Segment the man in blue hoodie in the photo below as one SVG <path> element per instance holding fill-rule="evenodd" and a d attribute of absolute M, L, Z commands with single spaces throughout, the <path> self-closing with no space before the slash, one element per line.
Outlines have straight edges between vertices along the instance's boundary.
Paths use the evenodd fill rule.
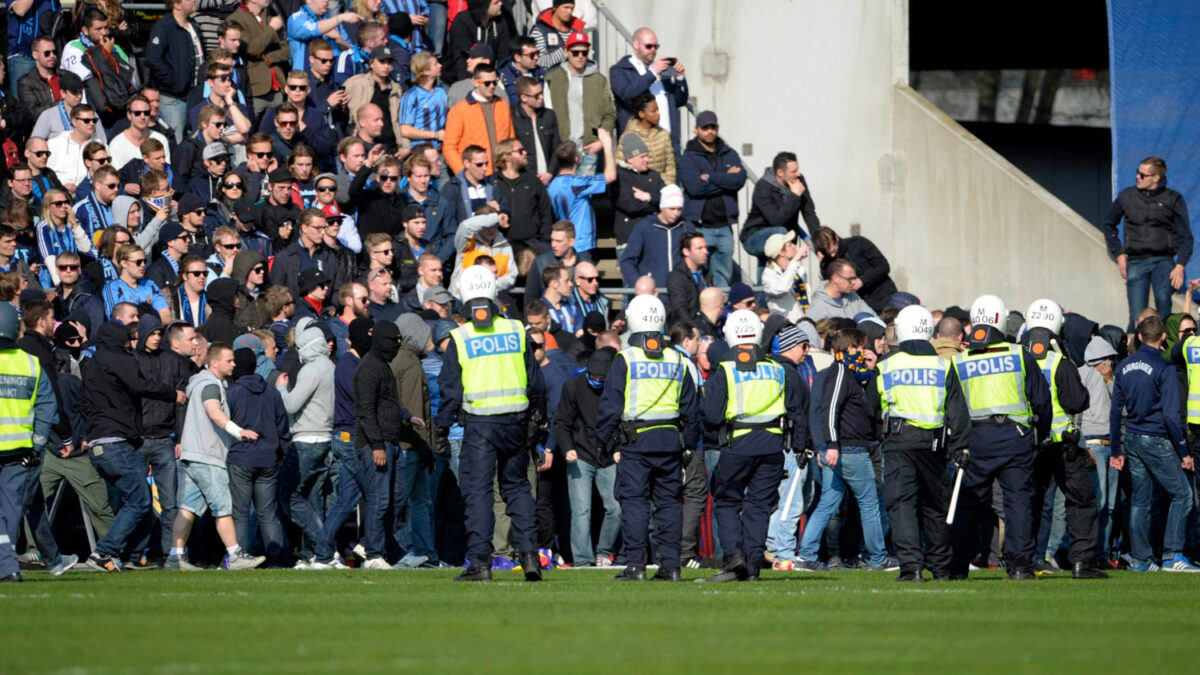
<path fill-rule="evenodd" d="M 656 287 L 666 287 L 668 274 L 681 263 L 680 240 L 687 234 L 695 230 L 692 224 L 681 219 L 685 199 L 679 186 L 670 185 L 663 188 L 660 195 L 660 212 L 656 215 L 646 217 L 635 225 L 625 248 L 620 255 L 620 269 L 626 285 L 632 286 L 639 277 L 648 274 L 654 277 Z"/>
<path fill-rule="evenodd" d="M 251 440 L 237 439 L 230 446 L 226 461 L 237 540 L 242 549 L 248 549 L 254 540 L 251 516 L 252 501 L 268 560 L 278 564 L 286 548 L 282 525 L 278 517 L 276 501 L 280 460 L 283 445 L 291 441 L 291 434 L 287 413 L 278 391 L 256 372 L 257 358 L 251 349 L 241 348 L 234 351 L 233 381 L 226 390 L 231 420 L 240 427 L 256 431 L 259 438 Z"/>

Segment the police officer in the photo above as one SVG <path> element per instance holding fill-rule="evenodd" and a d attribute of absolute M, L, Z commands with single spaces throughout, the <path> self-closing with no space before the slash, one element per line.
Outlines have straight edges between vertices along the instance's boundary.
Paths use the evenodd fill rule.
<path fill-rule="evenodd" d="M 1069 559 L 1073 566 L 1073 577 L 1079 579 L 1103 579 L 1109 576 L 1094 565 L 1094 555 L 1098 521 L 1096 497 L 1085 458 L 1087 451 L 1080 446 L 1080 433 L 1073 418 L 1090 407 L 1090 398 L 1074 363 L 1063 357 L 1057 340 L 1064 320 L 1061 308 L 1054 300 L 1042 299 L 1033 302 L 1025 314 L 1027 332 L 1022 337 L 1022 343 L 1038 363 L 1049 388 L 1052 413 L 1050 436 L 1042 441 L 1034 461 L 1033 535 L 1036 541 L 1043 506 L 1052 477 L 1065 496 L 1067 525 L 1070 536 Z M 1039 557 L 1035 564 L 1035 572 L 1050 573 L 1058 569 Z"/>
<path fill-rule="evenodd" d="M 929 568 L 935 580 L 949 579 L 951 555 L 950 535 L 946 520 L 950 491 L 946 475 L 947 455 L 961 453 L 967 446 L 970 436 L 970 415 L 961 388 L 948 389 L 946 376 L 951 364 L 939 357 L 930 341 L 934 332 L 934 320 L 928 309 L 918 305 L 911 305 L 901 310 L 894 320 L 898 349 L 879 363 L 875 385 L 867 389 L 867 406 L 875 419 L 880 436 L 885 469 L 884 494 L 893 540 L 900 566 L 899 582 L 923 582 L 922 568 Z"/>
<path fill-rule="evenodd" d="M 16 309 L 9 303 L 0 303 L 0 582 L 18 582 L 22 580 L 15 548 L 23 515 L 23 504 L 30 474 L 36 471 L 49 436 L 51 426 L 57 422 L 57 408 L 54 392 L 47 377 L 34 357 L 17 348 L 19 318 Z"/>
<path fill-rule="evenodd" d="M 728 317 L 724 330 L 725 338 L 732 350 L 704 384 L 703 412 L 706 426 L 722 428 L 729 441 L 715 468 L 712 495 L 718 530 L 725 556 L 722 571 L 700 582 L 720 582 L 758 580 L 763 561 L 770 516 L 778 497 L 778 489 L 783 477 L 784 449 L 802 452 L 807 443 L 808 392 L 798 373 L 767 357 L 760 345 L 764 323 L 750 310 L 737 310 Z"/>
<path fill-rule="evenodd" d="M 954 522 L 952 532 L 954 547 L 951 565 L 951 578 L 965 579 L 975 550 L 977 513 L 990 504 L 991 482 L 998 479 L 1003 493 L 1005 535 L 1004 548 L 1005 564 L 1010 580 L 1036 579 L 1033 569 L 1035 542 L 1033 535 L 1033 466 L 1035 439 L 1049 437 L 1051 414 L 1049 391 L 1038 364 L 1022 347 L 1006 343 L 1003 327 L 1008 312 L 1004 302 L 994 295 L 984 295 L 973 301 L 970 312 L 971 324 L 967 351 L 955 356 L 948 374 L 947 390 L 961 386 L 972 420 L 969 449 L 954 453 L 954 462 L 963 472 L 960 512 Z"/>
<path fill-rule="evenodd" d="M 442 402 L 436 418 L 441 446 L 448 446 L 449 428 L 458 420 L 464 428 L 459 477 L 466 508 L 467 554 L 469 565 L 456 581 L 490 581 L 494 522 L 493 503 L 493 477 L 497 480 L 511 520 L 511 533 L 516 542 L 526 581 L 541 580 L 541 568 L 537 551 L 535 506 L 527 473 L 530 456 L 527 452 L 531 430 L 545 428 L 546 392 L 542 374 L 522 324 L 499 315 L 495 274 L 480 265 L 467 268 L 459 279 L 459 295 L 471 320 L 451 332 L 452 346 L 447 349 L 439 379 Z M 549 468 L 553 456 L 547 452 L 544 467 Z M 438 450 L 448 457 L 448 447 Z"/>
<path fill-rule="evenodd" d="M 685 448 L 694 452 L 700 437 L 699 398 L 691 379 L 687 376 L 682 354 L 667 346 L 663 333 L 666 313 L 663 303 L 653 295 L 636 296 L 626 309 L 630 345 L 615 357 L 601 397 L 595 433 L 599 448 L 616 448 L 617 475 L 616 496 L 622 508 L 622 532 L 628 566 L 613 578 L 619 581 L 645 581 L 650 498 L 653 494 L 660 567 L 653 580 L 680 581 L 681 507 L 682 455 Z"/>

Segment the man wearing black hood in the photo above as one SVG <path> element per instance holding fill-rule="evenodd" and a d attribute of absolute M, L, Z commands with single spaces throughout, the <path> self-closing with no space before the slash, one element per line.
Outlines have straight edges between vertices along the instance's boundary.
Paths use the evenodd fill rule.
<path fill-rule="evenodd" d="M 949 529 L 945 522 L 951 493 L 945 474 L 947 458 L 956 455 L 966 447 L 970 436 L 970 416 L 961 387 L 955 380 L 951 388 L 945 376 L 949 363 L 939 357 L 931 341 L 935 324 L 931 313 L 924 307 L 913 305 L 902 310 L 895 321 L 898 348 L 878 363 L 879 376 L 866 389 L 866 405 L 885 459 L 884 495 L 894 543 L 901 568 L 897 581 L 922 582 L 922 568 L 928 567 L 936 580 L 948 579 L 951 556 Z"/>
<path fill-rule="evenodd" d="M 487 44 L 493 49 L 496 64 L 510 57 L 510 44 L 517 33 L 512 15 L 504 6 L 501 0 L 468 0 L 467 11 L 460 11 L 450 27 L 443 59 L 445 72 L 450 75 L 447 81 L 456 81 L 468 77 L 467 62 L 468 52 L 475 44 Z"/>
<path fill-rule="evenodd" d="M 182 435 L 185 407 L 176 401 L 164 401 L 146 398 L 142 400 L 143 442 L 138 452 L 150 468 L 157 488 L 161 511 L 159 518 L 161 552 L 164 557 L 169 553 L 172 543 L 172 529 L 178 509 L 178 441 Z M 156 315 L 143 314 L 138 323 L 138 341 L 135 356 L 142 376 L 148 380 L 185 391 L 189 380 L 199 370 L 192 360 L 196 351 L 196 333 L 193 327 L 182 321 L 173 322 L 164 329 Z M 144 551 L 149 543 L 152 528 L 144 528 L 141 546 L 135 546 L 134 551 Z"/>
<path fill-rule="evenodd" d="M 267 273 L 267 264 L 263 254 L 255 250 L 244 249 L 235 256 L 230 277 L 238 283 L 237 293 L 239 298 L 238 306 L 235 312 L 235 322 L 240 328 L 251 331 L 270 325 L 271 321 L 265 306 L 266 291 L 270 284 Z"/>
<path fill-rule="evenodd" d="M 257 358 L 252 350 L 243 348 L 234 351 L 235 369 L 227 393 L 231 420 L 241 428 L 255 430 L 259 436 L 253 440 L 235 439 L 230 446 L 226 460 L 237 540 L 241 547 L 248 550 L 255 541 L 251 527 L 251 501 L 254 507 L 267 558 L 278 564 L 285 551 L 285 541 L 276 503 L 282 448 L 291 438 L 288 416 L 279 392 L 256 373 Z"/>
<path fill-rule="evenodd" d="M 203 335 L 210 344 L 218 342 L 231 345 L 234 340 L 245 332 L 234 320 L 238 307 L 239 283 L 231 278 L 218 278 L 209 285 L 206 292 L 206 298 L 211 309 L 211 313 L 202 328 Z"/>
<path fill-rule="evenodd" d="M 404 505 L 391 503 L 396 476 L 399 449 L 397 443 L 401 435 L 403 422 L 417 429 L 424 429 L 426 423 L 401 406 L 395 378 L 390 365 L 399 352 L 401 337 L 399 329 L 393 322 L 380 322 L 374 326 L 370 351 L 361 360 L 354 376 L 354 396 L 356 415 L 354 438 L 362 467 L 366 501 L 365 528 L 366 568 L 382 570 L 387 563 L 381 562 L 388 551 L 397 548 L 394 529 L 395 518 L 388 515 L 401 511 Z"/>
<path fill-rule="evenodd" d="M 120 493 L 121 504 L 108 533 L 98 541 L 86 564 L 89 568 L 107 572 L 120 572 L 119 556 L 151 507 L 150 491 L 146 479 L 148 466 L 135 449 L 133 442 L 140 445 L 142 436 L 141 405 L 143 397 L 182 403 L 186 400 L 184 392 L 168 384 L 147 380 L 139 371 L 138 364 L 129 350 L 131 335 L 128 327 L 118 321 L 109 321 L 99 327 L 95 341 L 96 353 L 82 365 L 83 394 L 79 406 L 84 415 L 88 430 L 88 453 L 99 474 Z"/>

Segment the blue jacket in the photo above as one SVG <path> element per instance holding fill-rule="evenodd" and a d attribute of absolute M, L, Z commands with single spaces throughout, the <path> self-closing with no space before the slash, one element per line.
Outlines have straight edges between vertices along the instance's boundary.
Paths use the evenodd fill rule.
<path fill-rule="evenodd" d="M 149 43 L 146 49 L 146 59 L 150 72 L 148 83 L 158 88 L 162 94 L 185 100 L 192 89 L 198 82 L 194 80 L 196 73 L 195 55 L 192 41 L 187 31 L 177 23 L 169 12 L 151 28 Z M 197 36 L 201 35 L 200 29 L 194 20 L 188 19 Z"/>
<path fill-rule="evenodd" d="M 682 219 L 669 227 L 662 224 L 656 214 L 644 218 L 635 225 L 626 247 L 619 257 L 620 270 L 625 283 L 632 287 L 640 275 L 649 274 L 653 276 L 657 287 L 666 287 L 667 277 L 672 269 L 681 263 L 680 242 L 684 235 L 695 230 L 692 224 Z"/>
<path fill-rule="evenodd" d="M 255 373 L 240 377 L 228 386 L 227 395 L 231 419 L 239 426 L 259 433 L 259 438 L 253 441 L 239 440 L 231 444 L 226 460 L 229 465 L 264 468 L 277 466 L 283 445 L 291 441 L 291 435 L 287 412 L 279 392 L 275 387 L 269 386 L 263 377 Z"/>
<path fill-rule="evenodd" d="M 611 88 L 617 103 L 618 123 L 618 137 L 625 127 L 632 115 L 628 108 L 629 102 L 639 94 L 649 91 L 656 77 L 648 68 L 645 74 L 639 74 L 630 59 L 635 58 L 631 55 L 621 59 L 610 68 L 609 79 Z M 668 102 L 667 110 L 659 113 L 667 115 L 671 126 L 671 135 L 673 147 L 678 155 L 681 141 L 680 116 L 679 108 L 687 104 L 689 96 L 687 80 L 669 77 L 662 80 Z M 672 72 L 668 70 L 663 73 Z"/>
<path fill-rule="evenodd" d="M 354 394 L 354 378 L 357 367 L 361 359 L 347 349 L 337 360 L 334 373 L 335 395 L 333 425 L 335 433 L 345 431 L 353 435 L 356 412 Z"/>
<path fill-rule="evenodd" d="M 1110 440 L 1112 457 L 1123 455 L 1121 429 L 1123 414 L 1127 411 L 1124 428 L 1127 433 L 1168 438 L 1181 457 L 1187 457 L 1188 451 L 1183 428 L 1176 368 L 1165 360 L 1157 349 L 1144 345 L 1118 365 L 1115 372 L 1110 413 Z"/>
<path fill-rule="evenodd" d="M 509 105 L 514 115 L 520 104 L 520 99 L 515 84 L 517 79 L 523 76 L 516 69 L 512 59 L 507 59 L 497 69 L 497 74 L 503 84 L 509 100 Z M 541 66 L 537 66 L 528 76 L 544 85 L 546 71 Z"/>
<path fill-rule="evenodd" d="M 714 154 L 705 150 L 696 139 L 691 139 L 677 162 L 678 172 L 685 194 L 683 220 L 704 225 L 729 225 L 739 220 L 738 193 L 744 186 L 747 178 L 744 166 L 737 152 L 718 137 Z M 724 209 L 724 223 L 707 223 L 703 219 L 708 201 L 719 200 Z M 742 167 L 741 171 L 728 173 L 730 167 Z M 719 210 L 719 206 L 713 205 L 708 211 Z M 701 174 L 708 174 L 708 179 L 702 179 Z"/>

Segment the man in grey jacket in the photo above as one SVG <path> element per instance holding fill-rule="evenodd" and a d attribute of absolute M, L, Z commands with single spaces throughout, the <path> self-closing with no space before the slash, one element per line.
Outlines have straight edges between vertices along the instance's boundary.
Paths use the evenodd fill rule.
<path fill-rule="evenodd" d="M 329 357 L 329 347 L 324 333 L 313 318 L 304 318 L 297 323 L 295 344 L 302 366 L 297 375 L 295 386 L 289 389 L 287 376 L 280 377 L 278 387 L 290 419 L 293 442 L 284 459 L 283 474 L 288 496 L 286 502 L 288 515 L 304 534 L 298 567 L 303 568 L 313 560 L 315 546 L 323 526 L 324 510 L 321 492 L 327 473 L 326 459 L 331 449 L 335 392 L 334 379 L 335 365 Z"/>
<path fill-rule="evenodd" d="M 183 558 L 184 548 L 196 517 L 211 509 L 216 523 L 216 529 L 227 551 L 221 567 L 230 570 L 250 569 L 263 564 L 265 557 L 248 555 L 238 544 L 232 514 L 232 503 L 225 460 L 233 437 L 254 441 L 259 436 L 255 431 L 241 428 L 230 420 L 225 381 L 233 374 L 234 358 L 231 346 L 214 342 L 207 351 L 207 367 L 189 380 L 186 392 L 188 400 L 180 446 L 180 463 L 183 473 L 181 490 L 182 498 L 174 525 L 174 541 L 164 569 L 197 569 Z"/>
<path fill-rule="evenodd" d="M 852 319 L 864 312 L 873 317 L 877 314 L 856 292 L 856 288 L 861 286 L 854 265 L 847 260 L 839 258 L 829 264 L 829 282 L 825 287 L 817 289 L 810 301 L 810 306 L 806 315 L 815 322 L 825 318 L 847 318 Z"/>

